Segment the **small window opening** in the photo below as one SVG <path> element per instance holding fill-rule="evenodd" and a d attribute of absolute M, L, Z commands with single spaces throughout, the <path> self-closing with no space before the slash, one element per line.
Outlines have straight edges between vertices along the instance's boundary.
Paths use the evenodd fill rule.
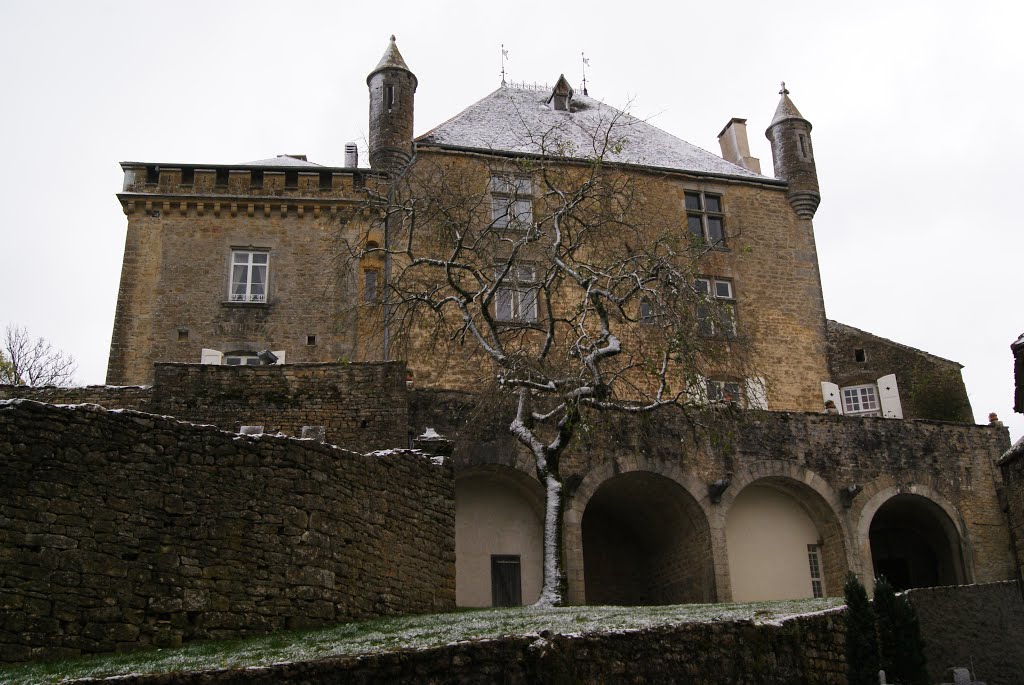
<path fill-rule="evenodd" d="M 855 349 L 855 361 L 861 363 L 866 362 L 866 353 L 864 349 Z"/>
<path fill-rule="evenodd" d="M 306 342 L 307 346 L 315 346 L 316 344 L 316 335 L 307 335 L 307 339 Z"/>
<path fill-rule="evenodd" d="M 229 170 L 225 169 L 217 169 L 215 177 L 215 185 L 218 187 L 227 187 L 229 178 Z"/>
<path fill-rule="evenodd" d="M 285 171 L 285 188 L 290 189 L 296 189 L 298 186 L 298 171 Z"/>
<path fill-rule="evenodd" d="M 186 186 L 190 186 L 194 184 L 194 180 L 195 172 L 194 168 L 183 168 L 181 178 L 181 185 Z"/>
<path fill-rule="evenodd" d="M 180 342 L 186 342 L 189 338 L 189 329 L 178 329 L 177 334 L 177 340 Z"/>
<path fill-rule="evenodd" d="M 366 270 L 364 273 L 364 302 L 376 302 L 379 298 L 379 294 L 378 271 L 374 270 Z"/>
<path fill-rule="evenodd" d="M 250 184 L 251 188 L 263 188 L 264 182 L 264 172 L 261 170 L 255 170 L 251 172 L 251 180 Z"/>
<path fill-rule="evenodd" d="M 146 166 L 146 184 L 155 184 L 159 182 L 159 167 L 154 165 Z"/>
<path fill-rule="evenodd" d="M 384 98 L 384 103 L 388 110 L 394 108 L 396 101 L 395 93 L 395 89 L 394 85 L 385 85 Z"/>
<path fill-rule="evenodd" d="M 333 183 L 333 174 L 330 172 L 321 172 L 319 175 L 319 186 L 320 190 L 331 190 Z"/>

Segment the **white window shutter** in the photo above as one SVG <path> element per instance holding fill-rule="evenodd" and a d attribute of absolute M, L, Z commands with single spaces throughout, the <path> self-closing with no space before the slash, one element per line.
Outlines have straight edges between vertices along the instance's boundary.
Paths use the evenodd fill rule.
<path fill-rule="evenodd" d="M 276 365 L 281 365 L 285 364 L 285 351 L 271 351 L 277 358 Z"/>
<path fill-rule="evenodd" d="M 751 377 L 746 380 L 747 407 L 751 409 L 768 410 L 767 391 L 763 377 Z"/>
<path fill-rule="evenodd" d="M 882 377 L 877 380 L 879 395 L 879 401 L 883 417 L 887 418 L 902 419 L 903 415 L 895 373 Z"/>
<path fill-rule="evenodd" d="M 823 404 L 831 400 L 840 414 L 844 414 L 844 407 L 839 386 L 837 384 L 825 381 L 821 381 Z"/>
<path fill-rule="evenodd" d="M 697 375 L 693 383 L 689 385 L 687 389 L 691 401 L 696 404 L 705 404 L 708 402 L 707 387 L 707 378 L 701 375 Z"/>
<path fill-rule="evenodd" d="M 208 365 L 223 365 L 223 354 L 218 350 L 203 348 L 201 352 L 201 364 Z"/>

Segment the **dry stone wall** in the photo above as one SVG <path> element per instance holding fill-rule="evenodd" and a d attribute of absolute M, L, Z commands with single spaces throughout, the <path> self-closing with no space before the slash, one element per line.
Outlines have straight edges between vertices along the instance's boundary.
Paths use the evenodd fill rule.
<path fill-rule="evenodd" d="M 368 456 L 313 442 L 273 436 L 248 437 L 131 411 L 111 412 L 92 406 L 58 407 L 18 399 L 0 404 L 0 641 L 0 662 L 60 658 L 203 638 L 218 638 L 388 614 L 448 610 L 454 607 L 454 511 L 451 467 L 407 450 Z"/>
<path fill-rule="evenodd" d="M 154 385 L 140 387 L 94 386 L 79 388 L 29 388 L 21 386 L 0 386 L 0 399 L 26 398 L 52 404 L 94 403 L 110 409 L 134 409 L 150 413 L 173 416 L 184 421 L 212 424 L 234 433 L 241 425 L 261 425 L 265 432 L 299 436 L 303 426 L 324 425 L 327 442 L 363 452 L 386 447 L 400 448 L 410 446 L 407 428 L 408 396 L 405 386 L 405 367 L 400 362 L 352 364 L 292 364 L 258 367 L 163 363 L 155 365 Z"/>
<path fill-rule="evenodd" d="M 1017 581 L 960 587 L 942 587 L 910 590 L 908 596 L 918 615 L 925 646 L 930 682 L 952 682 L 953 678 L 949 669 L 956 667 L 970 668 L 974 680 L 993 685 L 1015 685 L 1024 682 L 1024 601 Z"/>
<path fill-rule="evenodd" d="M 504 683 L 508 685 L 580 683 L 685 683 L 693 685 L 764 685 L 802 683 L 808 685 L 845 684 L 845 632 L 840 611 L 791 618 L 780 625 L 757 625 L 749 622 L 689 624 L 629 632 L 575 636 L 549 635 L 466 642 L 439 648 L 326 659 L 260 668 L 155 676 L 129 676 L 118 679 L 119 685 L 207 685 L 224 683 L 275 684 L 284 682 L 300 685 L 351 683 L 415 682 L 465 684 Z M 101 682 L 91 679 L 76 681 L 81 685 Z"/>

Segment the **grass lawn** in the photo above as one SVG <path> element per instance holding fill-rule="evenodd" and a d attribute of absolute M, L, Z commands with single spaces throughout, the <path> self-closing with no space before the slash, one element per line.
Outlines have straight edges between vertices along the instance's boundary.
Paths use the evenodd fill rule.
<path fill-rule="evenodd" d="M 529 636 L 545 630 L 558 634 L 574 634 L 636 630 L 665 625 L 696 622 L 719 622 L 747 619 L 760 623 L 776 622 L 788 616 L 815 612 L 843 605 L 842 597 L 741 604 L 678 605 L 650 607 L 587 606 L 537 609 L 529 608 L 465 610 L 452 613 L 395 617 L 348 623 L 321 630 L 282 632 L 239 640 L 191 643 L 179 649 L 148 649 L 126 654 L 90 656 L 68 661 L 0 668 L 0 684 L 29 683 L 55 683 L 88 677 L 98 677 L 138 673 L 159 673 L 247 667 L 402 649 L 420 649 L 441 646 L 461 641 L 509 636 Z"/>

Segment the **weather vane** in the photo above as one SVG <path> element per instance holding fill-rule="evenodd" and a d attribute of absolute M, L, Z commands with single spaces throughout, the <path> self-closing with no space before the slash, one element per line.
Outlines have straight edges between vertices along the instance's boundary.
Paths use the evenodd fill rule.
<path fill-rule="evenodd" d="M 503 44 L 501 44 L 501 55 L 502 59 L 501 76 L 501 85 L 502 87 L 506 86 L 505 73 L 505 62 L 508 58 L 508 50 L 505 49 Z"/>
<path fill-rule="evenodd" d="M 584 52 L 581 51 L 581 56 L 583 68 L 583 95 L 589 95 L 587 89 L 586 71 L 586 67 L 590 64 L 589 59 L 590 58 L 586 58 Z"/>

